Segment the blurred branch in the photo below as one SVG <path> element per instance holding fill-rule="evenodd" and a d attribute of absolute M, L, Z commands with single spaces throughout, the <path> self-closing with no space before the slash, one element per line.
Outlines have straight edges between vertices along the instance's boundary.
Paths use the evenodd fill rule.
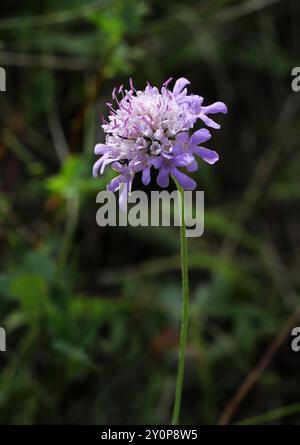
<path fill-rule="evenodd" d="M 268 422 L 285 417 L 290 415 L 299 413 L 300 411 L 300 403 L 296 403 L 294 404 L 278 408 L 267 412 L 257 416 L 251 417 L 242 421 L 236 423 L 235 425 L 256 425 Z"/>
<path fill-rule="evenodd" d="M 88 85 L 86 81 L 86 91 L 84 99 L 81 104 L 77 113 L 72 121 L 71 126 L 72 135 L 71 136 L 71 148 L 77 145 L 78 141 L 78 137 L 84 123 L 85 117 L 88 111 L 92 107 L 96 100 L 104 83 L 105 77 L 106 66 L 103 66 L 98 72 L 96 76 L 91 76 Z"/>
<path fill-rule="evenodd" d="M 117 283 L 129 277 L 131 280 L 136 279 L 140 279 L 148 276 L 157 275 L 180 269 L 180 256 L 174 255 L 152 260 L 145 261 L 133 266 L 129 267 L 125 270 L 111 269 L 102 270 L 102 280 L 107 284 Z M 228 274 L 234 274 L 242 277 L 244 284 L 248 281 L 245 271 L 245 266 L 239 258 L 239 262 L 228 261 L 221 259 L 223 258 L 216 259 L 215 255 L 207 252 L 197 253 L 190 252 L 189 259 L 189 265 L 191 270 L 200 270 L 224 272 Z M 250 280 L 247 285 L 251 285 Z"/>
<path fill-rule="evenodd" d="M 274 244 L 269 241 L 262 249 L 262 255 L 265 262 L 269 271 L 271 277 L 277 288 L 278 292 L 287 308 L 295 307 L 299 299 L 297 293 L 294 288 L 292 284 L 292 280 L 289 273 L 287 269 L 281 260 L 280 256 Z"/>
<path fill-rule="evenodd" d="M 76 230 L 78 219 L 79 218 L 80 204 L 79 198 L 76 194 L 74 197 L 68 199 L 66 205 L 67 206 L 66 211 L 65 225 L 63 237 L 61 243 L 60 253 L 59 255 L 58 266 L 60 270 L 64 270 L 65 264 L 71 249 L 73 237 Z"/>
<path fill-rule="evenodd" d="M 278 161 L 284 150 L 297 144 L 299 139 L 299 121 L 295 122 L 291 129 L 287 130 L 290 123 L 297 114 L 299 107 L 298 98 L 293 92 L 286 100 L 281 109 L 278 119 L 274 126 L 275 130 L 268 147 L 263 153 L 258 162 L 253 175 L 243 197 L 240 200 L 240 204 L 233 219 L 234 221 L 245 225 L 260 198 L 266 193 L 267 189 L 266 187 L 269 179 Z M 239 244 L 240 238 L 238 235 L 233 241 L 230 235 L 232 228 L 229 224 L 228 233 L 225 237 L 223 244 L 220 250 L 220 255 L 228 257 L 233 256 Z"/>
<path fill-rule="evenodd" d="M 300 305 L 298 305 L 296 309 L 277 335 L 262 357 L 258 364 L 248 375 L 235 394 L 229 402 L 219 420 L 219 425 L 227 425 L 231 420 L 243 400 L 256 383 L 267 368 L 275 355 L 283 344 L 287 336 L 290 334 L 291 330 L 300 319 Z"/>
<path fill-rule="evenodd" d="M 30 166 L 33 161 L 33 157 L 32 155 L 24 144 L 19 140 L 17 136 L 11 129 L 7 128 L 6 128 L 3 133 L 3 140 L 8 148 L 9 149 L 14 153 L 16 157 L 20 160 L 29 168 L 30 168 Z"/>
<path fill-rule="evenodd" d="M 0 231 L 4 226 L 4 222 L 15 232 L 17 232 L 20 237 L 29 244 L 34 244 L 36 241 L 36 233 L 29 231 L 27 227 L 21 221 L 16 213 L 14 212 L 8 199 L 7 200 L 5 194 L 0 193 Z"/>
<path fill-rule="evenodd" d="M 55 83 L 54 76 L 50 73 L 45 74 L 51 83 L 51 93 L 48 101 L 46 101 L 46 111 L 49 128 L 55 149 L 61 165 L 65 159 L 69 154 L 69 148 L 64 132 L 62 124 L 60 118 L 55 96 Z"/>
<path fill-rule="evenodd" d="M 69 152 L 68 146 L 62 127 L 56 107 L 47 111 L 47 118 L 51 135 L 52 137 L 54 146 L 56 150 L 57 155 L 61 163 L 63 163 L 64 159 L 68 156 Z"/>
<path fill-rule="evenodd" d="M 242 2 L 240 4 L 226 8 L 217 13 L 213 16 L 213 20 L 218 23 L 224 23 L 241 18 L 242 17 L 256 12 L 260 10 L 273 5 L 282 1 L 283 0 L 253 0 L 246 2 Z"/>
<path fill-rule="evenodd" d="M 238 19 L 257 12 L 265 8 L 283 1 L 281 0 L 251 0 L 247 2 L 240 2 L 240 4 L 223 8 L 217 12 L 210 13 L 210 10 L 206 11 L 202 4 L 199 9 L 194 7 L 190 8 L 186 6 L 183 14 L 181 10 L 176 12 L 172 15 L 168 16 L 167 20 L 158 21 L 151 29 L 151 33 L 162 32 L 166 32 L 172 29 L 179 27 L 191 14 L 185 14 L 191 12 L 193 21 L 197 20 L 202 24 L 206 24 L 210 27 L 213 25 L 221 25 Z M 203 12 L 203 17 L 197 17 L 198 12 Z"/>
<path fill-rule="evenodd" d="M 1 64 L 9 66 L 34 67 L 42 67 L 48 69 L 60 70 L 81 71 L 93 71 L 99 68 L 99 61 L 91 59 L 86 58 L 74 57 L 62 57 L 51 55 L 36 55 L 27 53 L 5 52 L 0 52 L 0 60 Z"/>
<path fill-rule="evenodd" d="M 50 12 L 45 14 L 26 16 L 15 17 L 9 18 L 5 18 L 0 20 L 0 30 L 5 30 L 10 29 L 31 27 L 41 27 L 49 25 L 54 25 L 78 20 L 86 17 L 93 13 L 97 12 L 108 6 L 112 3 L 112 0 L 97 0 L 86 5 L 82 5 L 75 8 L 60 11 Z"/>
<path fill-rule="evenodd" d="M 296 122 L 289 132 L 285 131 L 288 125 L 297 113 L 299 107 L 297 97 L 292 94 L 287 99 L 281 111 L 275 126 L 276 130 L 272 136 L 272 141 L 258 162 L 257 168 L 254 170 L 254 174 L 238 208 L 235 220 L 245 224 L 262 195 L 266 193 L 266 186 L 269 178 L 283 150 L 287 147 L 293 147 L 294 143 L 298 143 L 299 137 L 299 122 Z M 270 363 L 276 353 L 282 345 L 295 322 L 299 320 L 300 316 L 300 305 L 299 305 L 266 351 L 259 363 L 250 373 L 226 407 L 220 419 L 219 423 L 223 425 L 228 424 L 242 401 L 256 383 Z M 236 250 L 239 244 L 239 237 L 233 240 L 226 236 L 220 252 L 221 257 L 229 259 L 233 257 Z M 293 288 L 294 287 L 284 288 L 285 298 L 291 301 L 298 300 L 297 295 Z M 275 282 L 279 290 L 279 292 L 282 296 L 282 283 L 277 280 Z M 268 250 L 268 259 L 270 254 L 270 250 Z"/>
<path fill-rule="evenodd" d="M 223 413 L 218 424 L 224 425 L 228 424 L 243 400 L 259 379 L 271 362 L 274 356 L 283 344 L 286 338 L 290 333 L 292 328 L 300 318 L 300 305 L 298 305 L 287 322 L 285 324 L 265 353 L 256 367 L 249 374 L 228 404 Z M 298 295 L 291 283 L 289 276 L 275 248 L 272 244 L 270 244 L 263 248 L 263 257 L 266 262 L 273 280 L 277 287 L 278 291 L 286 305 L 297 302 L 299 300 Z"/>

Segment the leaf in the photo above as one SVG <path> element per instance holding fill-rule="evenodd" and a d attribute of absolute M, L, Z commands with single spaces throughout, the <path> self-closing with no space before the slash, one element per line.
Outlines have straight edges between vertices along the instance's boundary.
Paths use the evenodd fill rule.
<path fill-rule="evenodd" d="M 9 292 L 12 297 L 18 300 L 21 305 L 27 310 L 38 313 L 40 313 L 44 311 L 46 304 L 47 292 L 47 288 L 46 284 L 44 280 L 41 276 L 33 274 L 21 274 L 15 277 L 10 284 L 10 288 Z"/>
<path fill-rule="evenodd" d="M 93 179 L 91 169 L 88 170 L 85 161 L 83 156 L 73 155 L 67 158 L 60 172 L 47 180 L 47 187 L 50 192 L 57 194 L 66 199 L 70 199 L 82 194 L 85 194 L 91 192 L 95 192 L 103 190 L 109 181 L 115 174 L 112 170 L 108 171 L 99 178 Z"/>
<path fill-rule="evenodd" d="M 58 340 L 53 343 L 53 347 L 55 351 L 60 353 L 63 356 L 69 360 L 78 364 L 84 365 L 85 367 L 94 368 L 95 368 L 94 364 L 91 361 L 89 357 L 84 350 L 76 346 L 75 346 L 64 340 Z"/>

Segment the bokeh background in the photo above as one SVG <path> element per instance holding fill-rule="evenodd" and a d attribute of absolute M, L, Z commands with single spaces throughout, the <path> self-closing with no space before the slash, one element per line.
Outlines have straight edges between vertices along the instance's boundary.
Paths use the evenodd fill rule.
<path fill-rule="evenodd" d="M 0 354 L 0 423 L 5 424 L 160 424 L 170 423 L 177 366 L 178 333 L 181 304 L 179 237 L 177 228 L 99 228 L 95 221 L 97 192 L 105 187 L 111 173 L 97 180 L 91 179 L 94 143 L 104 140 L 99 121 L 114 85 L 126 83 L 131 75 L 137 88 L 143 88 L 147 80 L 158 86 L 171 76 L 191 79 L 190 91 L 205 96 L 207 104 L 221 99 L 229 106 L 229 115 L 217 117 L 222 126 L 208 147 L 218 150 L 221 160 L 213 167 L 202 162 L 195 177 L 205 193 L 205 236 L 189 240 L 191 289 L 191 305 L 186 368 L 181 421 L 185 424 L 250 423 L 300 424 L 300 355 L 291 350 L 291 329 L 300 324 L 299 293 L 300 276 L 299 183 L 300 94 L 291 90 L 291 69 L 300 65 L 300 3 L 296 0 L 158 0 L 38 1 L 1 0 L 0 12 L 0 65 L 7 70 L 7 91 L 0 94 L 1 111 L 0 164 L 0 325 L 7 330 L 7 352 Z"/>

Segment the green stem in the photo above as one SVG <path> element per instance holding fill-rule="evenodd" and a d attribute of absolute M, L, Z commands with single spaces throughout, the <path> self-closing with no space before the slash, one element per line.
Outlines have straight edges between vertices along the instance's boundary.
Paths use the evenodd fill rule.
<path fill-rule="evenodd" d="M 182 284 L 182 295 L 183 293 L 182 309 L 181 330 L 180 334 L 179 357 L 177 378 L 176 387 L 174 407 L 172 421 L 172 425 L 178 425 L 181 403 L 184 372 L 186 343 L 188 323 L 189 292 L 188 271 L 188 262 L 187 245 L 186 234 L 185 215 L 184 194 L 183 190 L 175 178 L 173 178 L 180 193 L 181 197 L 181 223 L 180 227 L 181 247 L 181 262 Z"/>

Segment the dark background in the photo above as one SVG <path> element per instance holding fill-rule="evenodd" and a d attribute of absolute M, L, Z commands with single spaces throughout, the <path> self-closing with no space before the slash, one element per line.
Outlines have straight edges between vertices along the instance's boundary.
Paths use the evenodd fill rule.
<path fill-rule="evenodd" d="M 300 93 L 291 91 L 292 67 L 300 65 L 300 3 L 295 0 L 144 1 L 132 0 L 66 1 L 0 1 L 0 65 L 6 69 L 8 91 L 0 93 L 1 112 L 0 161 L 0 325 L 7 331 L 7 352 L 0 352 L 0 423 L 5 424 L 158 424 L 170 423 L 176 374 L 181 295 L 178 230 L 171 228 L 99 228 L 95 222 L 97 192 L 105 187 L 112 172 L 97 180 L 91 179 L 94 143 L 104 140 L 99 121 L 115 84 L 126 83 L 131 75 L 137 87 L 143 89 L 147 80 L 158 86 L 170 76 L 190 78 L 190 91 L 204 96 L 207 104 L 222 99 L 229 107 L 229 115 L 216 118 L 223 126 L 208 146 L 218 151 L 221 159 L 214 167 L 202 164 L 194 176 L 205 193 L 205 236 L 189 240 L 191 288 L 191 308 L 181 422 L 188 424 L 245 423 L 300 423 L 300 354 L 291 350 L 291 329 L 300 324 L 299 291 Z"/>

